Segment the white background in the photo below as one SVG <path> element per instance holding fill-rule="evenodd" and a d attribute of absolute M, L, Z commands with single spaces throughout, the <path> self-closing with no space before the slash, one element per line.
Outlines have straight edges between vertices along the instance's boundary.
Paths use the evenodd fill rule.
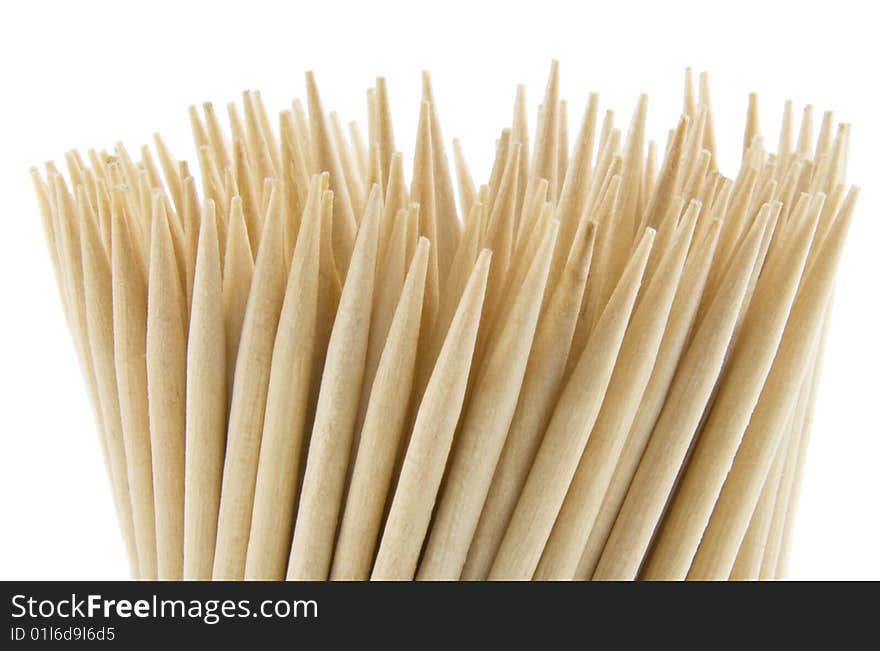
<path fill-rule="evenodd" d="M 738 166 L 748 91 L 760 93 L 762 128 L 769 146 L 775 146 L 783 102 L 813 103 L 817 118 L 828 107 L 853 125 L 849 179 L 864 187 L 840 275 L 790 567 L 792 579 L 880 578 L 878 383 L 878 182 L 877 19 L 869 2 L 776 3 L 764 2 L 482 2 L 209 2 L 0 2 L 0 178 L 3 206 L 0 218 L 0 282 L 0 579 L 126 578 L 127 570 L 91 415 L 58 300 L 27 170 L 74 147 L 110 148 L 120 138 L 134 151 L 158 129 L 179 158 L 193 159 L 185 106 L 211 99 L 220 108 L 246 88 L 259 88 L 273 112 L 303 93 L 303 70 L 315 69 L 326 107 L 365 124 L 365 91 L 377 74 L 387 76 L 399 146 L 411 157 L 418 107 L 420 69 L 431 70 L 445 137 L 460 137 L 479 181 L 486 179 L 495 136 L 509 121 L 516 82 L 528 84 L 532 123 L 551 58 L 561 60 L 563 96 L 569 100 L 572 131 L 589 91 L 599 91 L 603 108 L 615 108 L 618 126 L 625 127 L 639 91 L 649 93 L 649 136 L 662 142 L 680 112 L 683 69 L 710 72 L 721 171 L 732 176 Z"/>

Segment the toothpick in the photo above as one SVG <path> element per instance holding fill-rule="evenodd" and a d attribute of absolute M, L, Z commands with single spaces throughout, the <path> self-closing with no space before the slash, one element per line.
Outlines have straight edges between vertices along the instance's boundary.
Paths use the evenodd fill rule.
<path fill-rule="evenodd" d="M 437 222 L 437 238 L 434 250 L 437 257 L 438 270 L 444 278 L 448 272 L 462 232 L 461 224 L 456 210 L 452 179 L 447 158 L 430 76 L 426 70 L 422 72 L 422 99 L 429 104 L 431 136 L 432 145 L 431 149 L 435 194 Z"/>
<path fill-rule="evenodd" d="M 753 581 L 759 578 L 761 566 L 766 552 L 767 541 L 775 510 L 777 497 L 787 457 L 787 444 L 780 446 L 761 492 L 760 498 L 751 517 L 748 528 L 737 553 L 736 559 L 729 576 L 730 581 Z M 786 426 L 788 431 L 785 435 L 786 442 L 790 441 L 791 431 L 799 419 L 796 414 L 792 413 Z"/>
<path fill-rule="evenodd" d="M 106 447 L 108 470 L 112 485 L 115 505 L 132 576 L 138 578 L 139 566 L 128 480 L 114 358 L 111 271 L 108 253 L 103 246 L 94 223 L 87 219 L 82 219 L 80 228 L 83 275 L 83 292 L 90 357 L 94 366 L 97 394 L 101 409 L 102 433 L 102 442 Z"/>
<path fill-rule="evenodd" d="M 721 227 L 720 221 L 715 219 L 703 239 L 693 246 L 684 267 L 650 379 L 642 397 L 601 506 L 580 559 L 575 575 L 575 580 L 587 580 L 592 576 L 606 542 L 664 403 L 682 353 L 690 340 L 690 333 L 712 260 Z"/>
<path fill-rule="evenodd" d="M 287 580 L 326 580 L 329 574 L 334 540 L 342 507 L 343 494 L 364 370 L 375 282 L 378 228 L 381 206 L 380 189 L 374 185 L 367 203 L 367 209 L 359 230 L 328 346 L 309 449 L 287 572 Z"/>
<path fill-rule="evenodd" d="M 644 571 L 645 578 L 684 579 L 725 477 L 749 420 L 775 356 L 802 274 L 818 220 L 822 201 L 814 201 L 788 245 L 764 270 L 755 296 L 748 308 L 743 329 L 737 340 L 717 396 L 685 473 L 667 513 Z"/>
<path fill-rule="evenodd" d="M 784 422 L 794 408 L 802 379 L 807 369 L 811 350 L 818 345 L 822 324 L 822 315 L 831 295 L 836 268 L 851 219 L 853 207 L 858 195 L 858 188 L 853 188 L 839 216 L 823 244 L 814 264 L 808 268 L 799 288 L 773 364 L 721 492 L 688 573 L 688 578 L 702 580 L 718 577 L 727 578 L 734 563 L 737 549 L 742 539 L 784 431 Z"/>
<path fill-rule="evenodd" d="M 304 442 L 317 315 L 321 226 L 321 178 L 315 175 L 312 182 L 288 277 L 273 350 L 255 485 L 244 576 L 248 580 L 282 580 L 285 575 L 289 551 L 299 477 L 300 460 L 304 454 Z"/>
<path fill-rule="evenodd" d="M 676 235 L 674 246 L 664 255 L 657 272 L 634 311 L 619 351 L 619 360 L 615 366 L 598 416 L 550 536 L 547 541 L 534 578 L 545 580 L 569 580 L 573 578 L 587 539 L 618 458 L 648 382 L 661 342 L 701 206 L 696 201 L 692 201 Z"/>
<path fill-rule="evenodd" d="M 830 321 L 829 316 L 832 299 L 823 318 L 823 329 L 813 365 L 812 376 L 806 410 L 800 430 L 797 434 L 797 449 L 792 451 L 795 456 L 793 471 L 786 473 L 783 490 L 788 492 L 787 502 L 783 496 L 779 496 L 771 530 L 768 536 L 768 549 L 762 563 L 760 576 L 762 580 L 784 579 L 787 573 L 788 554 L 790 553 L 797 506 L 807 448 L 811 433 L 812 423 Z"/>
<path fill-rule="evenodd" d="M 395 145 L 388 85 L 381 75 L 367 92 L 367 133 L 324 108 L 312 72 L 306 74 L 306 103 L 294 98 L 273 122 L 258 90 L 245 90 L 223 126 L 210 101 L 188 110 L 199 175 L 155 133 L 151 147 L 73 150 L 31 175 L 61 304 L 82 369 L 132 576 L 143 579 L 735 579 L 773 579 L 784 576 L 837 265 L 858 191 L 845 185 L 851 127 L 825 112 L 814 143 L 811 105 L 795 126 L 793 102 L 786 101 L 776 152 L 764 148 L 755 93 L 749 96 L 740 170 L 729 178 L 718 172 L 708 75 L 686 70 L 682 114 L 664 141 L 646 139 L 647 96 L 639 96 L 625 139 L 610 109 L 597 126 L 598 96 L 590 93 L 571 152 L 558 62 L 552 62 L 534 134 L 528 132 L 525 88 L 518 85 L 509 128 L 501 129 L 487 183 L 476 184 L 459 141 L 453 140 L 454 172 L 450 169 L 431 77 L 424 71 L 411 178 Z"/>
<path fill-rule="evenodd" d="M 431 510 L 435 500 L 463 402 L 487 284 L 491 254 L 484 250 L 478 258 L 451 324 L 420 405 L 371 576 L 371 580 L 408 580 L 414 577 L 419 554 L 428 527 Z"/>
<path fill-rule="evenodd" d="M 458 190 L 461 211 L 462 215 L 468 215 L 477 197 L 477 190 L 467 164 L 466 159 L 461 143 L 458 139 L 453 139 L 453 151 L 456 170 L 457 174 Z"/>
<path fill-rule="evenodd" d="M 225 326 L 225 359 L 229 361 L 226 373 L 228 380 L 226 393 L 231 400 L 235 373 L 235 362 L 238 352 L 254 270 L 254 264 L 246 227 L 242 200 L 238 197 L 234 197 L 231 203 L 230 225 L 225 250 L 222 256 L 223 279 L 222 292 L 222 302 Z"/>
<path fill-rule="evenodd" d="M 239 580 L 243 578 L 260 444 L 265 408 L 273 346 L 282 303 L 286 277 L 283 267 L 283 246 L 281 231 L 280 193 L 274 191 L 272 195 L 261 245 L 257 256 L 238 349 L 229 415 L 227 441 L 212 579 Z"/>
<path fill-rule="evenodd" d="M 734 262 L 699 329 L 680 363 L 662 411 L 635 474 L 593 576 L 597 580 L 631 580 L 635 578 L 702 414 L 721 368 L 722 363 L 766 224 L 766 218 L 756 222 Z"/>
<path fill-rule="evenodd" d="M 227 389 L 226 370 L 230 360 L 226 355 L 224 313 L 222 301 L 221 261 L 213 202 L 205 206 L 205 215 L 200 227 L 186 359 L 186 417 L 183 576 L 184 580 L 211 580 L 226 440 L 227 412 Z"/>
<path fill-rule="evenodd" d="M 552 200 L 557 199 L 558 187 L 557 169 L 558 159 L 556 151 L 557 147 L 557 135 L 559 115 L 558 109 L 559 97 L 559 62 L 554 60 L 551 64 L 551 68 L 546 87 L 535 141 L 535 145 L 529 170 L 529 175 L 524 196 L 530 196 L 533 184 L 541 178 L 547 179 L 549 183 L 549 193 Z"/>
<path fill-rule="evenodd" d="M 157 560 L 157 577 L 161 580 L 181 580 L 183 573 L 185 398 L 187 343 L 183 292 L 172 243 L 168 217 L 158 194 L 154 196 L 146 324 L 146 372 L 156 520 Z"/>
<path fill-rule="evenodd" d="M 406 396 L 412 386 L 428 262 L 428 239 L 420 238 L 398 302 L 370 392 L 365 418 L 335 550 L 330 578 L 334 580 L 365 580 L 369 578 L 377 546 L 383 512 L 391 487 L 392 473 L 403 435 L 408 402 Z"/>
<path fill-rule="evenodd" d="M 113 213 L 111 260 L 114 357 L 123 437 L 139 566 L 139 579 L 154 580 L 157 576 L 157 549 L 152 479 L 152 465 L 147 398 L 146 341 L 147 292 L 144 271 L 131 239 L 127 215 L 122 213 L 122 207 L 120 203 Z"/>
<path fill-rule="evenodd" d="M 306 78 L 312 146 L 311 156 L 317 171 L 327 171 L 330 175 L 330 188 L 334 194 L 336 207 L 334 213 L 334 221 L 332 230 L 334 249 L 338 267 L 344 277 L 353 250 L 357 228 L 357 224 L 339 155 L 333 144 L 330 131 L 327 124 L 314 76 L 312 72 L 306 72 Z"/>
<path fill-rule="evenodd" d="M 545 230 L 542 241 L 533 258 L 527 275 L 517 293 L 517 299 L 493 336 L 493 341 L 472 388 L 473 396 L 465 412 L 431 531 L 417 575 L 420 580 L 457 580 L 460 576 L 466 557 L 517 403 L 538 319 L 558 229 L 558 222 L 553 221 Z"/>
<path fill-rule="evenodd" d="M 581 455 L 599 411 L 628 322 L 654 236 L 654 230 L 647 229 L 634 255 L 630 260 L 582 355 L 561 394 L 489 574 L 489 580 L 506 579 L 527 580 L 532 577 Z"/>
<path fill-rule="evenodd" d="M 536 454 L 554 406 L 563 377 L 563 373 L 590 268 L 596 229 L 595 222 L 583 220 L 575 236 L 566 266 L 538 323 L 516 408 L 468 554 L 461 578 L 467 580 L 482 580 L 486 578 Z"/>

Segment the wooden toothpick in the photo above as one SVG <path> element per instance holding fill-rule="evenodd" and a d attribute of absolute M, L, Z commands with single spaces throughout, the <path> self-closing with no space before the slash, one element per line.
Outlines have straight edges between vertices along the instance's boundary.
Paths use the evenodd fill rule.
<path fill-rule="evenodd" d="M 273 192 L 248 298 L 236 362 L 229 417 L 213 574 L 213 579 L 238 580 L 243 578 L 260 444 L 270 372 L 270 362 L 283 299 L 286 276 L 283 266 L 283 248 L 280 197 L 279 192 Z"/>
<path fill-rule="evenodd" d="M 544 547 L 598 413 L 634 303 L 644 268 L 653 241 L 654 230 L 648 229 L 624 273 L 560 397 L 489 574 L 490 579 L 531 580 Z"/>
<path fill-rule="evenodd" d="M 399 454 L 408 405 L 407 394 L 412 390 L 428 260 L 428 240 L 421 237 L 414 254 L 388 334 L 371 389 L 363 427 L 335 550 L 330 578 L 334 580 L 365 580 L 369 578 L 378 541 L 383 511 L 390 491 L 394 464 Z"/>
<path fill-rule="evenodd" d="M 321 178 L 314 175 L 311 185 L 288 277 L 273 350 L 255 485 L 245 568 L 245 578 L 249 580 L 281 580 L 285 577 L 299 480 L 299 468 L 303 452 L 317 317 L 320 264 L 321 210 Z"/>
<path fill-rule="evenodd" d="M 351 258 L 351 263 L 341 295 L 327 350 L 317 407 L 287 571 L 288 580 L 325 580 L 329 574 L 333 545 L 340 515 L 357 411 L 357 401 L 360 395 L 369 333 L 371 308 L 375 283 L 378 229 L 381 207 L 381 198 L 378 186 L 373 185 Z"/>
<path fill-rule="evenodd" d="M 213 202 L 207 202 L 199 233 L 187 351 L 185 473 L 183 578 L 187 580 L 209 580 L 212 575 L 226 437 L 227 414 L 226 343 L 222 297 L 221 262 Z"/>
<path fill-rule="evenodd" d="M 419 554 L 425 535 L 463 402 L 487 284 L 491 254 L 484 250 L 478 258 L 461 298 L 420 405 L 410 441 L 371 575 L 371 580 L 408 580 L 414 577 Z"/>

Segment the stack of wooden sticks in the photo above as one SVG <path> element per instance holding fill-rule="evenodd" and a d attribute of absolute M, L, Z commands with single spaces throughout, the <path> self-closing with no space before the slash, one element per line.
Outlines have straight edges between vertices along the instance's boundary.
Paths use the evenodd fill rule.
<path fill-rule="evenodd" d="M 749 97 L 741 170 L 731 178 L 718 172 L 707 76 L 686 77 L 683 114 L 663 145 L 645 141 L 646 96 L 640 97 L 625 136 L 590 94 L 572 147 L 554 62 L 530 141 L 523 88 L 517 89 L 511 128 L 502 129 L 488 183 L 476 186 L 456 140 L 449 165 L 429 77 L 425 75 L 410 183 L 395 143 L 385 79 L 369 90 L 369 137 L 324 110 L 313 76 L 307 73 L 307 106 L 295 100 L 273 126 L 258 92 L 244 92 L 241 107 L 229 103 L 227 132 L 210 104 L 189 108 L 199 171 L 174 158 L 160 136 L 134 160 L 125 149 L 66 154 L 67 178 L 51 163 L 33 176 L 60 294 L 91 398 L 132 575 L 140 579 L 446 580 L 515 579 L 773 579 L 784 575 L 835 277 L 858 191 L 844 183 L 849 127 L 825 112 L 814 144 L 812 107 L 805 107 L 797 136 L 791 103 L 786 104 L 777 152 L 769 154 L 759 130 L 757 99 Z"/>

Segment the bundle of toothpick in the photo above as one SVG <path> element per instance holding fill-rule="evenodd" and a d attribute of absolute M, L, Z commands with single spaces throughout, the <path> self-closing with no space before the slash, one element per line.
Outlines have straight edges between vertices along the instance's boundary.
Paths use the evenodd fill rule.
<path fill-rule="evenodd" d="M 494 164 L 484 185 L 475 184 L 458 140 L 447 151 L 430 78 L 425 74 L 410 178 L 397 148 L 384 78 L 368 91 L 368 130 L 325 111 L 313 75 L 306 74 L 307 94 L 272 120 L 258 92 L 247 92 L 220 117 L 211 104 L 190 108 L 196 164 L 176 159 L 159 135 L 133 157 L 125 147 L 65 155 L 66 177 L 52 162 L 32 175 L 63 306 L 80 359 L 133 576 L 141 579 L 398 580 L 773 579 L 784 576 L 837 269 L 858 193 L 844 184 L 849 128 L 825 112 L 815 139 L 810 105 L 798 122 L 786 102 L 776 153 L 770 153 L 759 129 L 757 98 L 748 101 L 741 169 L 729 178 L 718 170 L 707 76 L 686 77 L 683 114 L 663 141 L 646 140 L 647 98 L 641 95 L 625 132 L 591 93 L 576 131 L 570 131 L 554 62 L 532 136 L 522 87 L 517 89 L 512 119 L 496 139 Z"/>

